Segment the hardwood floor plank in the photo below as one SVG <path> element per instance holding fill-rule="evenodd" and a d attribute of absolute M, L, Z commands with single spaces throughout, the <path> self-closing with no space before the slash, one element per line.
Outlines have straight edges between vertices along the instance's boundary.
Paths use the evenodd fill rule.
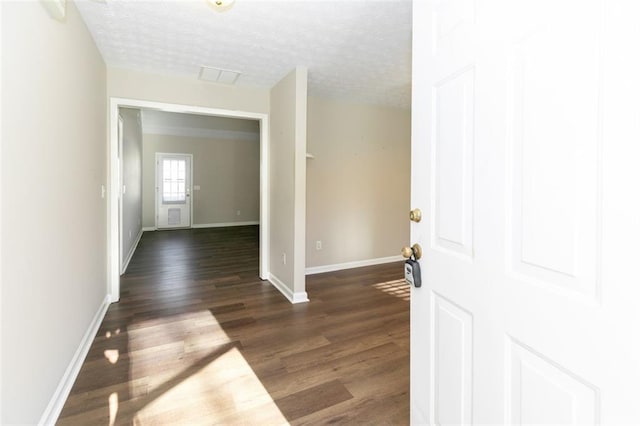
<path fill-rule="evenodd" d="M 363 374 L 371 374 L 377 377 L 390 370 L 398 378 L 405 379 L 397 365 L 400 358 L 407 359 L 408 368 L 408 355 L 403 351 L 399 351 L 397 345 L 390 343 L 364 351 L 323 362 L 319 362 L 311 368 L 292 372 L 285 370 L 278 374 L 263 378 L 263 383 L 274 398 L 280 398 L 312 386 L 319 382 L 334 379 L 340 380 L 347 384 L 361 379 Z M 377 385 L 382 388 L 386 386 L 386 382 L 380 381 Z M 385 366 L 382 370 L 376 369 L 380 366 Z"/>
<path fill-rule="evenodd" d="M 397 425 L 408 424 L 407 415 L 409 407 L 408 391 L 389 396 L 385 396 L 383 400 L 374 396 L 366 399 L 354 398 L 304 417 L 291 421 L 291 425 L 308 425 L 329 424 L 352 425 Z"/>
<path fill-rule="evenodd" d="M 280 399 L 276 400 L 276 403 L 287 419 L 291 421 L 304 416 L 353 398 L 353 397 L 339 380 L 333 380 L 292 394 Z"/>
<path fill-rule="evenodd" d="M 319 364 L 328 362 L 352 355 L 357 355 L 384 344 L 393 345 L 398 351 L 402 350 L 392 342 L 387 342 L 386 337 L 378 339 L 366 339 L 354 341 L 345 341 L 323 346 L 317 348 L 299 352 L 288 356 L 282 357 L 282 361 L 289 372 L 310 369 Z"/>
<path fill-rule="evenodd" d="M 396 263 L 307 276 L 309 303 L 292 305 L 269 283 L 258 278 L 258 226 L 144 232 L 126 274 L 121 277 L 121 301 L 109 307 L 58 421 L 62 425 L 111 424 L 231 424 L 409 424 L 409 315 L 408 288 L 402 279 L 402 263 Z"/>

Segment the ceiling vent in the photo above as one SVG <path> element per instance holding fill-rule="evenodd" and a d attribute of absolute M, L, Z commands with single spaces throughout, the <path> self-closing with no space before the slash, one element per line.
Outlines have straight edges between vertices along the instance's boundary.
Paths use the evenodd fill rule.
<path fill-rule="evenodd" d="M 222 84 L 231 85 L 235 84 L 240 75 L 240 72 L 216 68 L 212 67 L 202 66 L 199 75 L 199 79 L 205 81 Z"/>

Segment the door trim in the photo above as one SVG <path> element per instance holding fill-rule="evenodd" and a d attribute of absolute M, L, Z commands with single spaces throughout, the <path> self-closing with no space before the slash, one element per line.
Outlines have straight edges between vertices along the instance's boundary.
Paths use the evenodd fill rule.
<path fill-rule="evenodd" d="M 178 155 L 188 157 L 190 158 L 189 175 L 189 183 L 188 187 L 189 193 L 188 199 L 189 207 L 189 229 L 193 228 L 193 172 L 194 162 L 192 154 L 178 153 L 155 152 L 155 181 L 155 193 L 154 200 L 155 220 L 154 222 L 156 231 L 158 228 L 158 194 L 159 196 L 158 190 L 160 182 L 158 180 L 158 162 L 160 157 L 164 155 Z"/>
<path fill-rule="evenodd" d="M 265 281 L 269 276 L 269 243 L 270 235 L 268 211 L 269 202 L 268 197 L 269 179 L 269 115 L 265 113 L 242 111 L 149 101 L 126 98 L 110 97 L 109 102 L 109 162 L 107 172 L 108 191 L 107 202 L 108 229 L 107 234 L 108 266 L 107 276 L 109 300 L 113 303 L 120 300 L 120 273 L 119 268 L 120 258 L 119 219 L 120 211 L 118 197 L 121 161 L 118 157 L 118 132 L 117 128 L 119 107 L 124 107 L 159 110 L 169 112 L 200 114 L 234 118 L 259 120 L 260 124 L 260 228 L 259 257 L 259 277 Z"/>
<path fill-rule="evenodd" d="M 119 179 L 117 183 L 118 193 L 117 197 L 118 209 L 118 244 L 119 252 L 118 256 L 119 268 L 120 275 L 126 271 L 124 266 L 126 253 L 124 253 L 124 234 L 122 226 L 123 220 L 122 195 L 122 183 Z M 119 177 L 123 176 L 124 172 L 123 162 L 120 157 L 123 151 L 124 139 L 124 120 L 118 110 L 117 123 L 117 147 L 118 173 Z"/>

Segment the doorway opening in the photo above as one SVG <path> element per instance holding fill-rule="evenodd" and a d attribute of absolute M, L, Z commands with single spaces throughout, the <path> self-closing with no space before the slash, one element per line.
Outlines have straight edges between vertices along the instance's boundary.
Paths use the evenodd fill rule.
<path fill-rule="evenodd" d="M 109 263 L 108 277 L 110 302 L 117 302 L 120 297 L 120 285 L 122 238 L 121 219 L 122 211 L 121 200 L 123 192 L 122 175 L 122 156 L 121 143 L 119 139 L 119 108 L 132 108 L 144 110 L 200 115 L 218 117 L 254 120 L 259 122 L 260 167 L 259 174 L 260 178 L 259 225 L 259 275 L 261 279 L 267 279 L 269 275 L 268 266 L 269 229 L 268 212 L 268 153 L 269 139 L 268 114 L 242 111 L 236 111 L 177 104 L 155 102 L 121 98 L 110 98 L 110 126 L 108 183 L 109 181 L 108 202 L 108 237 Z M 194 225 L 192 208 L 188 213 L 190 226 Z M 181 211 L 181 220 L 185 217 Z M 177 193 L 170 196 L 178 196 L 181 194 Z M 177 186 L 179 179 L 178 175 L 176 182 Z M 185 184 L 185 199 L 187 194 Z M 169 213 L 167 207 L 167 222 Z"/>

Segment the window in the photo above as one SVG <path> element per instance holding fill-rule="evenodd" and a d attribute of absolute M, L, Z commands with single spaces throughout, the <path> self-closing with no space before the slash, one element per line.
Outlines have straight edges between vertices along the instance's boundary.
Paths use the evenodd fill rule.
<path fill-rule="evenodd" d="M 182 204 L 186 202 L 186 160 L 178 159 L 163 159 L 162 172 L 162 199 L 164 204 Z"/>

